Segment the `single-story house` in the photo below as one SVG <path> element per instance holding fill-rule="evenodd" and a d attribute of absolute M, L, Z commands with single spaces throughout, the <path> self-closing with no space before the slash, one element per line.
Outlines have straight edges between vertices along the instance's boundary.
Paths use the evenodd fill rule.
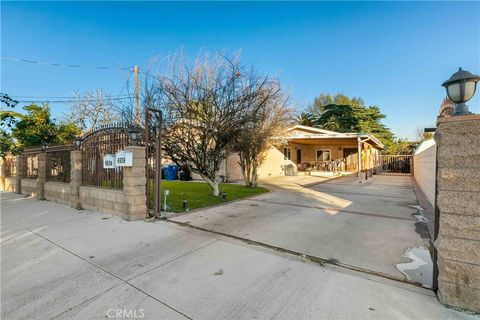
<path fill-rule="evenodd" d="M 385 146 L 373 135 L 365 133 L 341 133 L 300 125 L 295 125 L 287 130 L 285 135 L 272 139 L 272 145 L 267 151 L 263 161 L 258 170 L 259 177 L 305 174 L 312 174 L 319 171 L 348 172 L 357 172 L 359 168 L 358 164 L 360 159 L 360 171 L 373 169 L 379 157 L 380 152 Z M 219 173 L 229 180 L 239 180 L 243 178 L 238 162 L 237 154 L 231 154 L 224 162 Z"/>

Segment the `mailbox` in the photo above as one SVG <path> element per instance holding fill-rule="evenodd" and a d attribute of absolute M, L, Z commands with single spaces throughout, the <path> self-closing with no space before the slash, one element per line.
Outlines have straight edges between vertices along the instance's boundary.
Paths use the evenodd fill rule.
<path fill-rule="evenodd" d="M 115 154 L 105 154 L 103 158 L 103 168 L 108 169 L 115 168 L 116 157 Z"/>
<path fill-rule="evenodd" d="M 133 157 L 131 152 L 127 151 L 121 151 L 117 153 L 116 152 L 115 163 L 117 167 L 131 167 L 133 163 Z"/>

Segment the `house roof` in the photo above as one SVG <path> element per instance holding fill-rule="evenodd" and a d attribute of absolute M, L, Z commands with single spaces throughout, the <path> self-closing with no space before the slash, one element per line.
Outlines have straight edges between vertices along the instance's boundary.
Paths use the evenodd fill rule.
<path fill-rule="evenodd" d="M 288 132 L 295 130 L 300 130 L 313 132 L 317 133 L 330 134 L 337 134 L 337 132 L 321 129 L 313 127 L 306 126 L 302 125 L 295 125 L 287 129 L 287 133 Z"/>
<path fill-rule="evenodd" d="M 305 126 L 301 125 L 296 125 L 286 130 L 289 132 L 296 130 L 300 131 L 304 131 L 306 133 L 298 133 L 288 134 L 282 138 L 287 140 L 310 139 L 346 139 L 359 138 L 363 140 L 369 140 L 380 149 L 384 149 L 384 145 L 373 135 L 366 133 L 341 133 L 322 129 Z"/>

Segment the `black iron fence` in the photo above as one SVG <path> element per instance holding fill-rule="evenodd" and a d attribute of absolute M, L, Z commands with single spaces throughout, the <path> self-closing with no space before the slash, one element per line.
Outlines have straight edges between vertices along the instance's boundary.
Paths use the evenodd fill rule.
<path fill-rule="evenodd" d="M 70 173 L 71 167 L 70 156 L 70 152 L 75 149 L 73 144 L 69 144 L 67 145 L 60 145 L 49 147 L 47 150 L 47 181 L 52 181 L 63 182 L 67 183 L 70 182 Z"/>
<path fill-rule="evenodd" d="M 28 148 L 30 149 L 26 149 L 22 155 L 22 165 L 24 174 L 26 178 L 30 178 L 35 179 L 38 177 L 38 160 L 37 155 L 41 152 L 41 148 Z"/>
<path fill-rule="evenodd" d="M 375 173 L 381 175 L 411 175 L 413 167 L 413 155 L 380 155 L 375 167 Z"/>
<path fill-rule="evenodd" d="M 16 164 L 17 158 L 15 157 L 8 157 L 6 159 L 5 158 L 3 163 L 4 169 L 4 173 L 6 177 L 15 177 L 16 175 Z"/>

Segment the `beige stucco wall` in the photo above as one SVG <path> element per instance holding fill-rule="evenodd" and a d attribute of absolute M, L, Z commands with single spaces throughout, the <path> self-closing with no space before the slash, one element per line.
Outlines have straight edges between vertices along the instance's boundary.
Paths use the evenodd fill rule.
<path fill-rule="evenodd" d="M 70 204 L 70 184 L 68 183 L 60 182 L 49 181 L 45 182 L 45 196 L 46 200 L 48 200 L 66 204 Z"/>
<path fill-rule="evenodd" d="M 117 214 L 124 216 L 126 209 L 125 198 L 124 194 L 122 190 L 106 189 L 94 187 L 80 186 L 80 202 L 83 208 L 91 210 L 109 212 Z"/>
<path fill-rule="evenodd" d="M 37 194 L 37 179 L 25 178 L 23 179 L 21 179 L 21 193 L 25 195 L 32 196 L 36 196 Z"/>
<path fill-rule="evenodd" d="M 239 158 L 238 154 L 234 153 L 229 155 L 226 160 L 227 167 L 228 171 L 227 177 L 229 181 L 243 180 L 243 176 L 241 168 L 239 164 Z"/>
<path fill-rule="evenodd" d="M 267 151 L 265 155 L 265 159 L 263 163 L 259 166 L 258 171 L 258 178 L 272 176 L 280 176 L 284 175 L 284 165 L 293 165 L 295 172 L 297 168 L 296 165 L 292 160 L 284 160 L 283 147 L 279 147 L 271 146 Z M 292 150 L 292 159 L 293 155 L 294 150 Z"/>
<path fill-rule="evenodd" d="M 414 168 L 414 178 L 416 182 L 422 191 L 426 196 L 433 208 L 435 204 L 435 189 L 436 157 L 436 147 L 435 142 L 432 138 L 432 140 L 423 141 L 419 146 L 414 154 L 414 158 L 413 162 Z"/>

